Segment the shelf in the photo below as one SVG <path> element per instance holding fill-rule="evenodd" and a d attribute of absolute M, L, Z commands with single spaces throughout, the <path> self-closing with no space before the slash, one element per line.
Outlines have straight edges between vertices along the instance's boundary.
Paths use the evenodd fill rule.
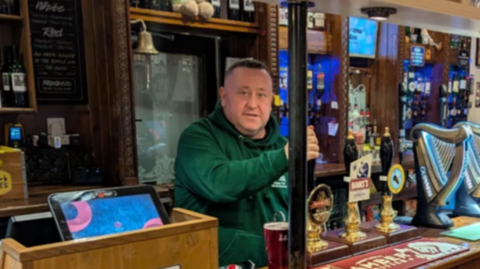
<path fill-rule="evenodd" d="M 423 28 L 441 32 L 456 34 L 467 36 L 480 36 L 480 9 L 468 5 L 464 3 L 460 3 L 443 0 L 341 0 L 313 0 L 314 7 L 308 9 L 309 12 L 319 12 L 354 17 L 366 17 L 361 12 L 361 7 L 385 6 L 397 9 L 397 14 L 391 15 L 388 19 L 388 23 L 400 25 L 407 25 L 418 28 Z M 260 2 L 278 5 L 281 2 L 277 0 L 259 0 Z"/>
<path fill-rule="evenodd" d="M 259 34 L 260 32 L 258 24 L 254 23 L 243 22 L 216 18 L 211 18 L 207 20 L 203 20 L 196 18 L 188 18 L 179 13 L 160 11 L 130 7 L 130 17 L 132 20 L 137 19 L 141 19 L 147 22 L 189 27 L 200 28 L 211 30 L 217 30 L 229 32 L 251 33 L 255 34 Z"/>
<path fill-rule="evenodd" d="M 0 108 L 0 114 L 13 114 L 18 113 L 16 114 L 30 113 L 34 113 L 36 112 L 35 109 L 31 108 L 21 108 L 3 107 L 5 108 Z"/>
<path fill-rule="evenodd" d="M 0 14 L 0 21 L 16 21 L 20 22 L 24 19 L 21 16 L 17 15 L 12 15 Z"/>

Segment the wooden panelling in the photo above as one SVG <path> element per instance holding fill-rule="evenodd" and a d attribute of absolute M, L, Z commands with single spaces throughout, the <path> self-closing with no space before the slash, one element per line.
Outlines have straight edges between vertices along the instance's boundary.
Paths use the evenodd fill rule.
<path fill-rule="evenodd" d="M 372 73 L 376 82 L 376 86 L 372 88 L 370 96 L 371 110 L 371 121 L 376 118 L 377 122 L 377 132 L 383 135 L 385 127 L 389 127 L 392 139 L 396 143 L 398 139 L 398 85 L 398 73 L 390 70 L 398 70 L 398 65 L 403 65 L 403 60 L 398 58 L 398 26 L 386 23 L 381 23 L 379 28 L 378 49 L 377 58 L 375 68 Z"/>

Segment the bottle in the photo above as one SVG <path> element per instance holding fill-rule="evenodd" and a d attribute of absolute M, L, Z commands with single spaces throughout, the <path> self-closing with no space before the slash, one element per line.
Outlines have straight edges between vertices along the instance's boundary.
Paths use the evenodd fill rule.
<path fill-rule="evenodd" d="M 454 95 L 457 95 L 459 91 L 459 78 L 457 73 L 454 73 L 453 80 L 453 84 L 452 88 Z"/>
<path fill-rule="evenodd" d="M 326 30 L 325 25 L 325 15 L 324 13 L 314 12 L 313 14 L 314 20 L 314 24 L 313 29 L 319 31 L 324 31 Z"/>
<path fill-rule="evenodd" d="M 466 78 L 465 73 L 462 72 L 460 76 L 459 83 L 459 90 L 463 92 L 464 91 L 465 91 L 467 87 L 466 82 Z"/>
<path fill-rule="evenodd" d="M 248 22 L 255 22 L 255 8 L 254 4 L 252 0 L 244 0 L 243 3 L 243 12 L 242 10 L 243 17 L 243 21 Z M 221 0 L 216 0 L 219 1 Z"/>
<path fill-rule="evenodd" d="M 431 79 L 428 77 L 426 77 L 425 80 L 425 90 L 424 92 L 427 97 L 430 95 L 431 87 Z"/>
<path fill-rule="evenodd" d="M 239 21 L 240 19 L 240 7 L 239 0 L 228 0 L 228 19 L 231 20 L 235 20 Z"/>
<path fill-rule="evenodd" d="M 12 51 L 13 61 L 11 71 L 12 72 L 10 77 L 11 83 L 11 87 L 13 95 L 12 96 L 12 107 L 27 107 L 27 90 L 26 77 L 26 73 L 25 69 L 21 63 L 18 59 L 17 50 L 15 45 L 12 45 Z"/>
<path fill-rule="evenodd" d="M 377 132 L 377 128 L 376 121 L 375 119 L 374 128 L 374 134 L 373 134 L 375 138 L 375 146 L 378 147 L 381 145 L 381 137 Z"/>
<path fill-rule="evenodd" d="M 375 149 L 375 145 L 376 137 L 378 136 L 377 129 L 376 120 L 374 120 L 373 129 L 373 131 L 370 136 L 370 139 L 369 143 L 371 150 L 374 150 Z"/>
<path fill-rule="evenodd" d="M 5 14 L 17 14 L 19 13 L 14 13 L 14 2 L 19 2 L 17 1 L 7 1 L 3 0 L 1 1 L 0 2 L 1 4 L 0 9 L 0 13 Z"/>
<path fill-rule="evenodd" d="M 4 51 L 5 63 L 3 66 L 2 71 L 2 83 L 3 85 L 1 97 L 1 106 L 4 107 L 9 107 L 11 106 L 12 94 L 11 83 L 10 79 L 12 66 L 13 59 L 12 61 L 11 47 L 5 47 Z"/>
<path fill-rule="evenodd" d="M 313 89 L 313 71 L 310 64 L 308 64 L 307 75 L 307 90 L 310 91 Z"/>
<path fill-rule="evenodd" d="M 408 76 L 407 81 L 408 79 L 408 88 L 410 93 L 411 93 L 412 95 L 415 90 L 415 71 L 413 66 L 409 66 L 408 72 Z"/>

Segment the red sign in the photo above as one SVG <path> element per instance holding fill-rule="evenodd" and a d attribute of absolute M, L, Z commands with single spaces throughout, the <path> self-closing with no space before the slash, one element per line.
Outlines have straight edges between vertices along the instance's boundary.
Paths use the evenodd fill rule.
<path fill-rule="evenodd" d="M 391 247 L 371 252 L 333 263 L 315 268 L 318 269 L 378 269 L 404 269 L 415 268 L 421 265 L 426 264 L 453 255 L 469 250 L 465 247 L 432 239 L 423 238 L 408 242 Z"/>
<path fill-rule="evenodd" d="M 370 179 L 368 178 L 361 178 L 359 179 L 351 179 L 350 184 L 350 190 L 352 191 L 361 190 L 370 189 Z"/>

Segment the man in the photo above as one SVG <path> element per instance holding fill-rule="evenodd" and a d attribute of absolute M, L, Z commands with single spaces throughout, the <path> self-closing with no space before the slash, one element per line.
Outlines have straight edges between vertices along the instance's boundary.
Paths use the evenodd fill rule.
<path fill-rule="evenodd" d="M 227 70 L 224 86 L 219 89 L 220 101 L 212 114 L 188 127 L 181 135 L 175 165 L 176 178 L 175 185 L 175 202 L 176 206 L 219 218 L 219 260 L 220 266 L 251 260 L 259 267 L 267 266 L 267 260 L 263 232 L 263 224 L 271 221 L 274 213 L 280 211 L 286 213 L 288 206 L 288 183 L 286 174 L 288 169 L 288 141 L 280 135 L 278 123 L 271 113 L 273 99 L 272 80 L 266 67 L 260 62 L 252 60 L 243 60 L 236 63 Z M 318 142 L 312 128 L 308 128 L 308 160 L 316 159 L 319 154 Z"/>

